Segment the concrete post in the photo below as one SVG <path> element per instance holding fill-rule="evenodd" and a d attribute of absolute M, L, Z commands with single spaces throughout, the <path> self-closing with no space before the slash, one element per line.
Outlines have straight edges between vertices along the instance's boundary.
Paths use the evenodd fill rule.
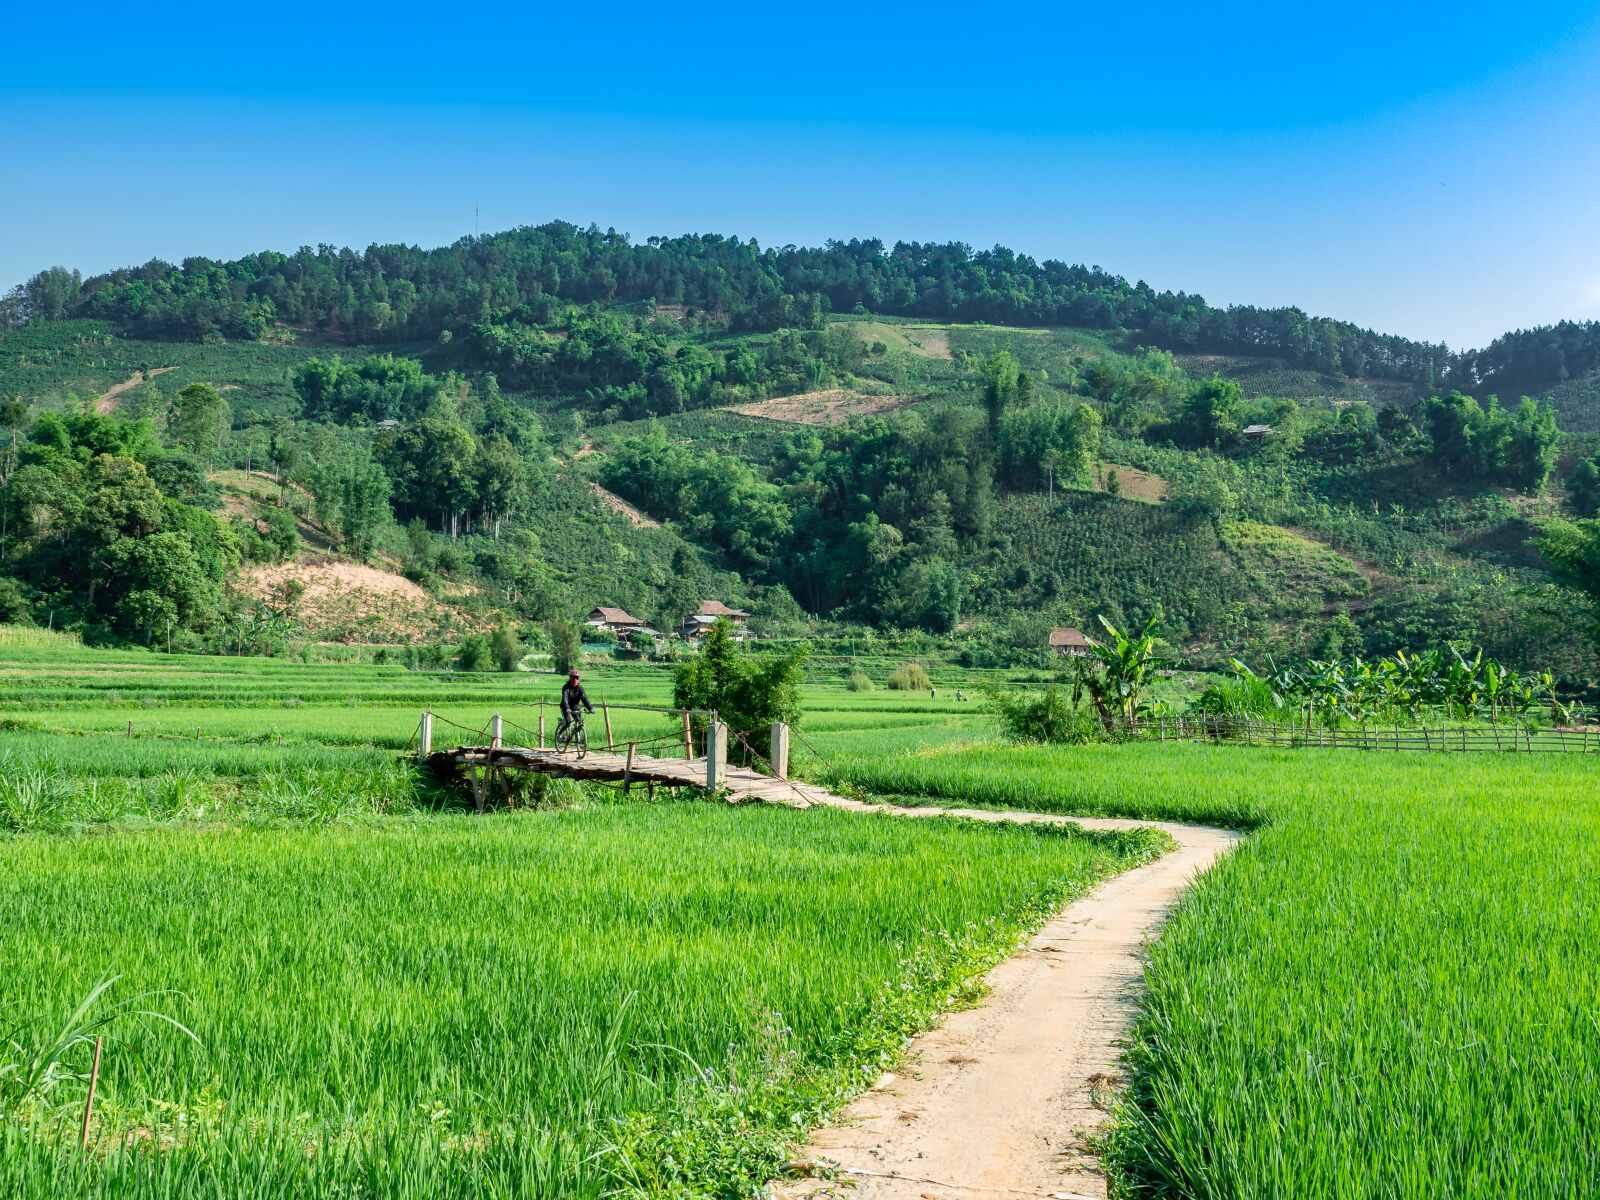
<path fill-rule="evenodd" d="M 713 792 L 724 785 L 727 767 L 727 726 L 719 721 L 713 720 L 707 725 L 706 742 L 707 751 L 706 764 L 706 789 Z"/>
<path fill-rule="evenodd" d="M 771 725 L 769 758 L 774 778 L 781 779 L 788 779 L 789 741 L 790 728 L 785 722 L 775 722 Z"/>
<path fill-rule="evenodd" d="M 433 721 L 433 714 L 427 710 L 422 713 L 419 737 L 419 758 L 426 758 L 432 753 Z"/>
<path fill-rule="evenodd" d="M 503 721 L 501 715 L 497 713 L 492 716 L 490 725 L 491 739 L 491 748 L 500 749 L 503 745 Z"/>

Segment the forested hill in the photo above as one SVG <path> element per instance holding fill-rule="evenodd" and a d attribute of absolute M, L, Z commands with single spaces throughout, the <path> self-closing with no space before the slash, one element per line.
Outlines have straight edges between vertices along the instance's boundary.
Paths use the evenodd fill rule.
<path fill-rule="evenodd" d="M 756 632 L 853 650 L 872 643 L 984 665 L 1046 664 L 1049 627 L 1154 619 L 1193 662 L 1454 646 L 1588 683 L 1600 676 L 1590 639 L 1600 570 L 1600 376 L 1589 370 L 1595 329 L 1575 324 L 1516 334 L 1470 356 L 1284 310 L 1224 309 L 1090 269 L 957 245 L 835 243 L 813 250 L 702 236 L 645 241 L 560 224 L 467 240 L 437 251 L 380 247 L 154 265 L 88 278 L 49 270 L 8 295 L 0 337 L 0 621 L 32 620 L 99 639 L 218 651 L 289 649 L 296 641 L 457 644 L 500 627 L 553 650 L 594 605 L 621 607 L 666 632 L 711 598 L 755 611 Z M 1522 382 L 1497 397 L 1482 377 Z"/>
<path fill-rule="evenodd" d="M 736 330 L 815 327 L 824 313 L 872 313 L 931 320 L 1120 331 L 1142 344 L 1177 351 L 1273 356 L 1296 366 L 1357 377 L 1400 380 L 1424 390 L 1444 387 L 1503 392 L 1539 390 L 1600 366 L 1600 324 L 1571 322 L 1507 335 L 1480 351 L 1452 352 L 1447 346 L 1383 334 L 1293 308 L 1213 307 L 1196 294 L 1157 291 L 1100 269 L 1029 257 L 1001 247 L 976 252 L 962 243 L 883 243 L 875 239 L 831 241 L 822 247 L 766 247 L 734 237 L 695 235 L 635 242 L 615 232 L 555 223 L 458 241 L 449 247 L 372 246 L 362 253 L 325 246 L 287 254 L 264 252 L 226 263 L 194 257 L 177 266 L 158 261 L 85 279 L 63 267 L 46 270 L 0 299 L 0 327 L 81 316 L 111 320 L 135 336 L 200 340 L 212 336 L 251 340 L 270 337 L 280 324 L 353 343 L 392 343 L 458 333 L 498 313 L 537 303 L 610 304 L 646 300 L 726 314 Z"/>

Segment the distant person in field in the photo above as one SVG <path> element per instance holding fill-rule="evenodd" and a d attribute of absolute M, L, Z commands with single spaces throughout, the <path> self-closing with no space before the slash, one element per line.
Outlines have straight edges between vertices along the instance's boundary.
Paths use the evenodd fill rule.
<path fill-rule="evenodd" d="M 581 677 L 578 671 L 572 670 L 561 691 L 560 701 L 561 719 L 556 731 L 556 736 L 559 741 L 581 708 L 592 714 L 594 709 L 581 683 Z"/>

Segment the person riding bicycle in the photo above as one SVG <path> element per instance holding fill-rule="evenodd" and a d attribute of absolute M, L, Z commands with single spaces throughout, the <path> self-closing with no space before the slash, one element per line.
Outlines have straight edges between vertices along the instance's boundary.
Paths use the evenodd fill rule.
<path fill-rule="evenodd" d="M 592 714 L 594 709 L 582 686 L 580 673 L 573 669 L 561 691 L 560 700 L 561 719 L 555 735 L 559 740 L 572 723 L 581 708 Z"/>

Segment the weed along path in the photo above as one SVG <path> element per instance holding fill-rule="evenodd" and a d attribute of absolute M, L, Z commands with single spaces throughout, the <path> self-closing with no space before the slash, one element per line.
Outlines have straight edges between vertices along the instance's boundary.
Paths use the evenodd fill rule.
<path fill-rule="evenodd" d="M 902 1074 L 887 1076 L 848 1107 L 831 1127 L 814 1131 L 805 1154 L 814 1178 L 774 1184 L 778 1197 L 827 1195 L 848 1183 L 848 1195 L 876 1200 L 940 1200 L 1013 1195 L 1071 1198 L 1106 1196 L 1106 1181 L 1086 1140 L 1105 1122 L 1108 1091 L 1116 1085 L 1120 1042 L 1135 1015 L 1145 944 L 1192 880 L 1241 839 L 1234 832 L 1190 825 L 965 809 L 874 806 L 811 790 L 813 803 L 909 816 L 953 815 L 986 821 L 1074 822 L 1090 829 L 1162 828 L 1173 837 L 1177 848 L 1155 861 L 1115 877 L 1056 915 L 1022 950 L 989 972 L 984 1000 L 913 1040 Z"/>

